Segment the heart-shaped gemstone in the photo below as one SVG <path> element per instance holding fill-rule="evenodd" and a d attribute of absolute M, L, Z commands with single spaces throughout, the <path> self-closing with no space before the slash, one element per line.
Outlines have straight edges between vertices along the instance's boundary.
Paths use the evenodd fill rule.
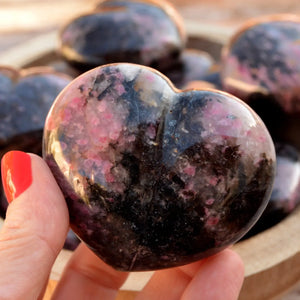
<path fill-rule="evenodd" d="M 300 19 L 298 15 L 278 15 L 262 17 L 246 22 L 236 34 L 232 36 L 229 42 L 223 49 L 221 74 L 224 90 L 233 94 L 245 101 L 259 114 L 264 121 L 274 140 L 294 145 L 300 150 L 299 128 L 300 124 L 300 98 L 299 94 L 300 72 L 300 45 L 299 41 L 300 31 Z"/>
<path fill-rule="evenodd" d="M 246 100 L 251 93 L 258 92 L 264 95 L 273 95 L 276 99 L 284 111 L 291 113 L 296 110 L 300 112 L 299 97 L 300 65 L 299 61 L 300 51 L 299 37 L 300 33 L 300 17 L 292 15 L 277 15 L 273 16 L 261 17 L 256 20 L 249 20 L 236 34 L 232 36 L 228 44 L 224 47 L 222 55 L 222 80 L 225 90 L 234 94 L 241 98 Z"/>
<path fill-rule="evenodd" d="M 0 159 L 8 151 L 12 149 L 35 153 L 41 155 L 42 153 L 42 139 L 44 123 L 48 112 L 54 100 L 59 93 L 71 80 L 71 78 L 43 67 L 18 70 L 11 67 L 0 66 L 0 102 L 1 106 L 0 123 Z M 1 185 L 0 192 L 0 216 L 5 217 L 8 204 Z"/>
<path fill-rule="evenodd" d="M 215 90 L 179 91 L 173 88 L 168 79 L 155 70 L 137 65 L 124 63 L 103 66 L 92 70 L 78 77 L 59 95 L 47 117 L 44 134 L 44 156 L 64 194 L 69 208 L 71 226 L 81 239 L 100 257 L 115 268 L 128 271 L 160 269 L 185 264 L 218 252 L 241 238 L 260 216 L 268 201 L 274 176 L 275 153 L 273 143 L 265 126 L 258 116 L 244 103 L 231 95 Z"/>
<path fill-rule="evenodd" d="M 18 145 L 17 136 L 23 144 L 30 142 L 30 133 L 40 131 L 40 139 L 39 144 L 41 144 L 42 132 L 47 114 L 54 100 L 61 90 L 71 81 L 70 77 L 52 70 L 46 67 L 29 68 L 19 70 L 8 67 L 0 66 L 0 102 L 1 106 L 0 125 L 0 149 L 7 147 L 11 144 Z M 27 137 L 22 140 L 22 135 L 29 134 Z"/>
<path fill-rule="evenodd" d="M 67 84 L 71 82 L 71 78 L 60 72 L 55 72 L 53 69 L 45 67 L 26 68 L 20 70 L 9 67 L 0 66 L 0 101 L 1 105 L 0 124 L 0 159 L 8 150 L 19 150 L 42 155 L 42 140 L 44 123 L 48 112 L 53 102 L 58 94 Z M 5 217 L 8 204 L 1 185 L 0 192 L 0 217 Z M 70 230 L 64 248 L 73 249 L 78 245 L 78 240 Z"/>
<path fill-rule="evenodd" d="M 151 66 L 161 70 L 169 67 L 176 61 L 178 56 L 185 46 L 186 40 L 186 35 L 182 18 L 170 3 L 165 1 L 139 0 L 128 1 L 126 0 L 111 0 L 107 1 L 101 1 L 94 10 L 88 14 L 82 15 L 72 20 L 61 29 L 60 40 L 61 44 L 60 51 L 63 57 L 72 64 L 84 70 L 101 65 L 109 63 L 122 62 L 138 63 L 144 65 Z"/>

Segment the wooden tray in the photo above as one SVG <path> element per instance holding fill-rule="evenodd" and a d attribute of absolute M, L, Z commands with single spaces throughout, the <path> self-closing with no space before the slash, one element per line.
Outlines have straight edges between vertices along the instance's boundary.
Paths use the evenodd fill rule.
<path fill-rule="evenodd" d="M 232 247 L 242 258 L 245 264 L 245 279 L 239 299 L 242 300 L 267 300 L 280 297 L 300 281 L 300 208 L 277 225 L 251 238 L 236 244 Z M 42 65 L 46 65 L 57 57 L 55 52 L 57 40 L 56 30 L 33 39 L 22 45 L 8 51 L 0 55 L 0 65 L 11 65 L 15 67 L 25 67 Z M 234 28 L 214 27 L 187 21 L 186 23 L 189 36 L 189 46 L 202 49 L 212 54 L 215 58 L 219 57 L 222 46 L 227 40 L 234 30 Z M 136 292 L 142 288 L 152 275 L 152 272 L 140 272 L 131 274 L 123 286 L 121 291 L 118 296 L 117 300 L 133 299 Z M 47 291 L 44 299 L 49 299 L 66 263 L 73 252 L 62 249 L 53 267 Z M 0 228 L 2 224 L 2 220 L 0 220 Z"/>

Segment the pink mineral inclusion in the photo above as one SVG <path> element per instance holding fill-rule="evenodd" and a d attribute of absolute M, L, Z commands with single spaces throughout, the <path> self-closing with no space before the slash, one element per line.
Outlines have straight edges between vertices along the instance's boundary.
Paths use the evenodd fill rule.
<path fill-rule="evenodd" d="M 77 144 L 81 146 L 87 145 L 89 140 L 86 138 L 81 139 L 77 140 Z"/>
<path fill-rule="evenodd" d="M 119 137 L 123 129 L 122 117 L 126 112 L 122 112 L 118 110 L 118 108 L 113 106 L 108 102 L 104 100 L 100 101 L 104 103 L 97 106 L 95 111 L 94 106 L 87 107 L 85 112 L 86 116 L 85 118 L 89 120 L 88 127 L 88 135 L 95 146 L 98 146 L 101 151 L 106 151 L 108 146 L 111 141 L 116 141 Z M 102 111 L 99 116 L 99 110 Z"/>
<path fill-rule="evenodd" d="M 215 199 L 214 198 L 210 198 L 206 200 L 205 203 L 207 205 L 212 205 L 215 201 Z"/>
<path fill-rule="evenodd" d="M 265 135 L 257 134 L 257 136 L 254 135 L 258 132 L 253 130 L 251 130 L 251 129 L 247 131 L 246 134 L 247 137 L 251 137 L 256 138 L 254 139 L 260 143 L 263 143 L 267 141 L 267 137 Z"/>
<path fill-rule="evenodd" d="M 61 123 L 66 125 L 67 124 L 71 121 L 72 117 L 72 111 L 69 109 L 67 108 L 63 111 L 61 121 L 62 119 Z"/>
<path fill-rule="evenodd" d="M 146 75 L 146 79 L 151 82 L 154 82 L 155 80 L 155 76 L 154 75 L 149 73 L 149 74 Z"/>
<path fill-rule="evenodd" d="M 216 186 L 218 182 L 218 178 L 216 177 L 210 177 L 208 181 L 210 185 L 215 186 Z"/>
<path fill-rule="evenodd" d="M 196 167 L 190 165 L 186 167 L 183 169 L 183 171 L 184 173 L 190 176 L 194 176 L 196 172 Z"/>
<path fill-rule="evenodd" d="M 230 114 L 228 109 L 225 103 L 213 102 L 215 103 L 210 103 L 206 106 L 205 113 L 205 118 L 203 123 L 205 130 L 201 136 L 206 136 L 212 134 L 215 136 L 222 136 L 223 139 L 226 139 L 227 136 L 231 136 L 238 137 L 243 134 L 243 123 L 241 119 L 234 116 Z"/>
<path fill-rule="evenodd" d="M 206 217 L 207 217 L 205 224 L 208 227 L 212 227 L 218 224 L 220 220 L 220 217 L 212 214 L 210 209 L 206 208 L 204 208 Z"/>
<path fill-rule="evenodd" d="M 220 217 L 215 216 L 211 216 L 207 219 L 206 224 L 208 226 L 214 226 L 218 224 L 220 219 L 218 218 Z"/>
<path fill-rule="evenodd" d="M 152 124 L 151 124 L 147 127 L 146 132 L 146 134 L 149 138 L 153 140 L 156 136 L 156 129 L 154 125 Z"/>
<path fill-rule="evenodd" d="M 114 87 L 118 94 L 119 95 L 121 95 L 125 93 L 125 89 L 123 84 L 121 83 L 117 83 Z"/>
<path fill-rule="evenodd" d="M 250 69 L 249 69 L 248 65 L 243 64 L 234 56 L 229 56 L 226 58 L 225 73 L 224 71 L 225 78 L 232 78 L 237 80 L 241 80 L 250 84 L 254 84 L 256 85 L 258 81 L 254 79 L 250 73 Z"/>
<path fill-rule="evenodd" d="M 105 178 L 106 182 L 110 183 L 115 182 L 115 177 L 110 173 L 106 174 L 105 173 Z"/>
<path fill-rule="evenodd" d="M 76 97 L 72 99 L 68 105 L 70 107 L 74 109 L 80 109 L 84 106 L 85 102 L 85 99 L 84 98 Z"/>
<path fill-rule="evenodd" d="M 104 112 L 106 110 L 107 106 L 106 102 L 104 101 L 100 101 L 99 103 L 98 101 L 97 108 L 98 112 Z"/>
<path fill-rule="evenodd" d="M 205 110 L 206 115 L 208 118 L 218 116 L 223 116 L 227 115 L 228 111 L 225 108 L 223 104 L 216 102 L 214 104 L 208 105 L 206 111 Z"/>

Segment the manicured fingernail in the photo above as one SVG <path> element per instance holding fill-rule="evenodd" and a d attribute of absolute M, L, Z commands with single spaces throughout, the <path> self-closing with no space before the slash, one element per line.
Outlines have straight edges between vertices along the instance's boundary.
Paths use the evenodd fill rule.
<path fill-rule="evenodd" d="M 20 195 L 31 185 L 32 181 L 31 161 L 31 157 L 27 153 L 19 151 L 10 151 L 3 156 L 1 164 L 1 170 L 2 180 L 4 191 L 6 195 L 8 203 L 12 202 L 16 198 Z"/>

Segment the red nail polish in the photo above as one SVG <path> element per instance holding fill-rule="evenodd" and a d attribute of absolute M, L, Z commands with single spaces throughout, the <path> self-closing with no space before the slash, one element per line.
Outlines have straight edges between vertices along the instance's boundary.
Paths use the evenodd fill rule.
<path fill-rule="evenodd" d="M 19 151 L 10 151 L 3 156 L 1 164 L 1 170 L 2 180 L 4 191 L 6 195 L 8 203 L 12 202 L 16 198 L 21 194 L 31 185 L 32 181 L 31 161 L 31 157 L 27 153 Z"/>

